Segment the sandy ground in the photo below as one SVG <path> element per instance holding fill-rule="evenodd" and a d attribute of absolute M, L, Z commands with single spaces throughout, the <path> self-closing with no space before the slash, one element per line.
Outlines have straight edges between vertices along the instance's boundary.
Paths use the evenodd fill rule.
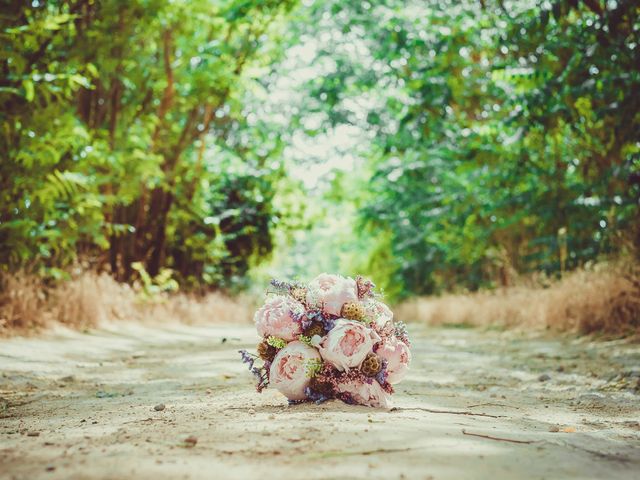
<path fill-rule="evenodd" d="M 411 374 L 397 389 L 393 411 L 348 406 L 336 401 L 317 406 L 310 404 L 289 407 L 276 391 L 254 392 L 251 377 L 237 355 L 238 348 L 253 348 L 256 337 L 252 327 L 157 327 L 123 324 L 88 332 L 57 331 L 35 339 L 16 338 L 0 342 L 0 479 L 239 478 L 318 479 L 322 478 L 447 479 L 589 479 L 640 478 L 640 346 L 621 341 L 593 342 L 583 339 L 542 339 L 509 332 L 450 329 L 429 330 L 413 325 L 414 357 Z M 153 408 L 164 403 L 163 411 Z"/>

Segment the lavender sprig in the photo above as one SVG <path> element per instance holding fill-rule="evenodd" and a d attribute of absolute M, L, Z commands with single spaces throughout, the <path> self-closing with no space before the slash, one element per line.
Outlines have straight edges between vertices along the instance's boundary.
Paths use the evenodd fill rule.
<path fill-rule="evenodd" d="M 274 288 L 275 292 L 272 293 L 289 294 L 292 289 L 301 287 L 303 285 L 298 282 L 284 281 L 273 278 L 270 281 L 270 285 Z"/>
<path fill-rule="evenodd" d="M 329 397 L 321 393 L 317 392 L 313 390 L 309 387 L 308 386 L 305 390 L 305 394 L 308 400 L 314 402 L 318 405 L 330 399 L 329 398 Z"/>
<path fill-rule="evenodd" d="M 323 318 L 322 322 L 324 328 L 327 332 L 331 330 L 335 327 L 335 320 L 330 318 Z"/>
<path fill-rule="evenodd" d="M 259 393 L 266 388 L 269 384 L 269 371 L 268 364 L 266 363 L 260 368 L 253 368 L 252 371 L 257 380 L 256 389 Z"/>
<path fill-rule="evenodd" d="M 310 327 L 314 322 L 322 323 L 324 330 L 328 332 L 335 327 L 335 320 L 329 316 L 325 314 L 322 310 L 310 310 L 312 311 L 293 313 L 292 318 L 296 321 L 300 323 L 303 330 L 305 330 Z"/>
<path fill-rule="evenodd" d="M 252 370 L 255 362 L 256 356 L 250 353 L 246 350 L 239 350 L 238 353 L 240 353 L 242 358 L 242 362 L 248 364 L 248 368 L 251 372 Z"/>
<path fill-rule="evenodd" d="M 270 362 L 266 362 L 260 367 L 254 366 L 255 362 L 258 357 L 256 355 L 252 354 L 245 350 L 239 350 L 238 352 L 240 353 L 242 358 L 242 362 L 247 364 L 249 371 L 253 374 L 257 381 L 256 388 L 258 392 L 260 392 L 269 385 L 269 374 Z"/>
<path fill-rule="evenodd" d="M 387 360 L 383 359 L 382 362 L 382 367 L 380 371 L 376 374 L 375 378 L 378 382 L 380 385 L 384 385 L 387 381 L 388 374 L 387 367 L 388 363 Z"/>
<path fill-rule="evenodd" d="M 304 311 L 299 311 L 295 312 L 291 311 L 291 318 L 296 322 L 300 324 L 303 331 L 310 327 L 313 322 L 313 320 L 309 318 L 309 314 Z"/>

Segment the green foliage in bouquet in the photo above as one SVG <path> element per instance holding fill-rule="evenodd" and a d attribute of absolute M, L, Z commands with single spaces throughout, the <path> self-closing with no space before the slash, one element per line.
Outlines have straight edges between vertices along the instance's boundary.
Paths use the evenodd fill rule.
<path fill-rule="evenodd" d="M 266 341 L 267 341 L 267 344 L 275 348 L 280 349 L 284 348 L 286 345 L 288 343 L 284 340 L 280 338 L 273 336 L 269 336 Z"/>
<path fill-rule="evenodd" d="M 320 360 L 309 360 L 306 365 L 306 376 L 310 378 L 316 377 L 322 370 L 325 364 Z"/>

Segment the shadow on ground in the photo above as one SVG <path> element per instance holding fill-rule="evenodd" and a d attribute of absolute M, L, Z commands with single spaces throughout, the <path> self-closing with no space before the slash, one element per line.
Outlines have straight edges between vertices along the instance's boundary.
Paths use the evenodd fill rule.
<path fill-rule="evenodd" d="M 431 479 L 489 478 L 493 480 L 519 478 L 635 478 L 640 468 L 639 380 L 640 347 L 623 341 L 599 342 L 572 338 L 546 339 L 505 332 L 453 329 L 429 330 L 413 325 L 413 362 L 410 377 L 398 386 L 394 409 L 387 411 L 345 405 L 339 402 L 288 406 L 279 393 L 269 390 L 260 395 L 254 391 L 251 377 L 239 360 L 237 349 L 252 347 L 257 338 L 251 326 L 163 327 L 120 324 L 85 333 L 59 331 L 37 339 L 16 338 L 0 342 L 0 477 L 9 479 L 138 478 L 253 478 L 266 475 L 275 478 L 416 478 Z"/>

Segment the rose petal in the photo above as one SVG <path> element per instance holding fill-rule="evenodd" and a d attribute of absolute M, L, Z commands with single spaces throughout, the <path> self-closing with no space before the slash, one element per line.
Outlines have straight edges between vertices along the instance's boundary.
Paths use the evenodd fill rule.
<path fill-rule="evenodd" d="M 381 345 L 377 347 L 376 354 L 381 358 L 387 361 L 387 381 L 392 384 L 400 382 L 405 376 L 409 369 L 409 365 L 411 361 L 411 353 L 408 346 L 403 342 L 394 337 L 390 337 Z"/>
<path fill-rule="evenodd" d="M 305 390 L 309 385 L 311 379 L 308 374 L 308 368 L 312 362 L 321 360 L 320 355 L 316 349 L 299 341 L 293 341 L 279 351 L 272 362 L 269 373 L 270 383 L 275 388 L 291 400 L 301 400 L 306 399 Z"/>
<path fill-rule="evenodd" d="M 360 322 L 342 319 L 336 320 L 334 328 L 325 336 L 319 348 L 321 354 L 323 359 L 341 371 L 351 368 L 359 367 L 362 362 L 365 358 L 372 350 L 374 344 L 380 341 L 378 334 Z"/>
<path fill-rule="evenodd" d="M 331 275 L 323 273 L 310 282 L 308 290 L 307 299 L 308 304 L 317 306 L 322 308 L 325 313 L 332 315 L 340 315 L 342 308 L 345 303 L 354 302 L 358 301 L 357 290 L 357 286 L 355 280 L 337 275 Z"/>
<path fill-rule="evenodd" d="M 337 390 L 342 393 L 347 393 L 356 402 L 361 405 L 390 409 L 392 406 L 391 395 L 384 390 L 377 381 L 373 380 L 369 383 L 358 380 L 354 380 L 338 384 Z"/>
<path fill-rule="evenodd" d="M 300 322 L 296 322 L 291 313 L 297 311 L 302 311 L 303 307 L 300 303 L 288 297 L 280 296 L 275 296 L 268 299 L 265 303 L 254 315 L 254 320 L 258 333 L 262 336 L 274 336 L 289 341 L 295 340 L 302 331 Z"/>

